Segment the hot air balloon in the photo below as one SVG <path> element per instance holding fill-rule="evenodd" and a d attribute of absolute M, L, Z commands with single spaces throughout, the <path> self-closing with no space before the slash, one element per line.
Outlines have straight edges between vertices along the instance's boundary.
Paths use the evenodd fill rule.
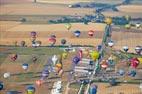
<path fill-rule="evenodd" d="M 56 43 L 56 39 L 54 38 L 49 38 L 49 41 L 52 46 Z"/>
<path fill-rule="evenodd" d="M 116 79 L 113 78 L 109 80 L 109 84 L 112 86 L 116 86 L 117 84 Z"/>
<path fill-rule="evenodd" d="M 109 25 L 112 23 L 112 18 L 109 17 L 105 19 L 105 23 Z"/>
<path fill-rule="evenodd" d="M 27 70 L 29 65 L 27 63 L 23 63 L 25 64 L 22 64 L 22 68 L 25 70 Z"/>
<path fill-rule="evenodd" d="M 126 24 L 125 27 L 126 29 L 130 29 L 131 28 L 131 24 Z"/>
<path fill-rule="evenodd" d="M 61 63 L 58 63 L 54 66 L 57 67 L 58 69 L 62 69 L 62 64 Z"/>
<path fill-rule="evenodd" d="M 58 59 L 57 55 L 53 55 L 52 58 L 53 65 L 55 65 L 57 63 Z"/>
<path fill-rule="evenodd" d="M 61 69 L 58 74 L 60 76 L 62 76 L 64 71 L 62 70 L 64 69 Z"/>
<path fill-rule="evenodd" d="M 18 57 L 18 55 L 17 54 L 13 54 L 10 56 L 12 61 L 15 61 Z"/>
<path fill-rule="evenodd" d="M 107 62 L 105 61 L 107 60 L 103 60 L 101 64 L 101 68 L 106 69 L 108 66 Z"/>
<path fill-rule="evenodd" d="M 141 54 L 142 50 L 142 47 L 140 46 L 136 46 L 135 50 L 137 54 Z"/>
<path fill-rule="evenodd" d="M 136 28 L 140 28 L 141 26 L 141 24 L 140 23 L 136 23 Z"/>
<path fill-rule="evenodd" d="M 111 47 L 115 46 L 114 45 L 114 43 L 115 42 L 112 41 L 108 42 L 108 46 Z"/>
<path fill-rule="evenodd" d="M 79 53 L 79 58 L 82 59 L 83 57 L 83 51 L 81 50 L 79 50 L 78 55 Z"/>
<path fill-rule="evenodd" d="M 61 42 L 62 45 L 65 45 L 67 41 L 64 39 L 62 39 Z"/>
<path fill-rule="evenodd" d="M 102 45 L 98 45 L 97 48 L 98 52 L 99 51 L 102 49 Z"/>
<path fill-rule="evenodd" d="M 40 86 L 42 84 L 42 80 L 37 80 L 36 83 L 36 85 Z"/>
<path fill-rule="evenodd" d="M 142 57 L 136 59 L 140 60 L 139 61 L 141 65 L 142 63 Z"/>
<path fill-rule="evenodd" d="M 136 71 L 135 70 L 131 70 L 128 74 L 129 76 L 134 77 L 136 76 Z"/>
<path fill-rule="evenodd" d="M 131 60 L 130 58 L 131 67 L 133 68 L 137 68 L 137 67 L 139 64 L 139 60 L 136 58 L 132 58 Z"/>
<path fill-rule="evenodd" d="M 129 49 L 129 47 L 127 46 L 123 46 L 123 49 L 126 53 Z"/>
<path fill-rule="evenodd" d="M 97 94 L 97 86 L 94 84 L 92 84 L 89 90 L 89 94 Z"/>
<path fill-rule="evenodd" d="M 126 72 L 122 69 L 121 69 L 118 71 L 119 75 L 123 76 L 125 73 Z"/>
<path fill-rule="evenodd" d="M 62 58 L 65 59 L 67 58 L 68 54 L 69 53 L 65 52 L 63 53 L 62 54 Z"/>
<path fill-rule="evenodd" d="M 88 33 L 88 34 L 91 38 L 94 34 L 94 31 L 92 30 L 91 29 Z"/>
<path fill-rule="evenodd" d="M 79 63 L 80 59 L 78 56 L 75 56 L 72 61 L 73 61 L 73 63 L 77 65 Z"/>
<path fill-rule="evenodd" d="M 77 31 L 74 32 L 74 35 L 77 37 L 79 37 L 81 33 L 78 29 Z"/>
<path fill-rule="evenodd" d="M 4 86 L 4 85 L 1 81 L 0 83 L 0 90 L 3 90 Z"/>
<path fill-rule="evenodd" d="M 44 77 L 45 78 L 49 76 L 49 72 L 48 69 L 44 69 L 42 72 L 42 77 Z"/>
<path fill-rule="evenodd" d="M 35 90 L 36 90 L 34 86 L 28 86 L 27 89 L 27 94 L 35 94 Z"/>
<path fill-rule="evenodd" d="M 31 32 L 31 37 L 34 37 L 38 34 L 34 31 Z"/>
<path fill-rule="evenodd" d="M 37 57 L 36 56 L 32 57 L 33 64 L 34 63 L 37 61 Z"/>
<path fill-rule="evenodd" d="M 99 52 L 95 51 L 93 51 L 90 53 L 91 59 L 95 60 L 99 58 L 100 55 Z"/>
<path fill-rule="evenodd" d="M 70 23 L 66 23 L 68 24 L 65 24 L 66 29 L 69 31 L 71 29 L 72 25 Z"/>
<path fill-rule="evenodd" d="M 4 73 L 3 77 L 5 78 L 5 79 L 10 77 L 10 72 L 5 72 L 7 73 Z"/>

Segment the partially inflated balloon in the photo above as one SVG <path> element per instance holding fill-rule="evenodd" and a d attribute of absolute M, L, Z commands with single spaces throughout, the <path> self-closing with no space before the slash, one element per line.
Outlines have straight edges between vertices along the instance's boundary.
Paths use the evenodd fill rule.
<path fill-rule="evenodd" d="M 29 65 L 27 63 L 23 63 L 25 64 L 22 64 L 22 68 L 25 70 L 27 70 Z"/>

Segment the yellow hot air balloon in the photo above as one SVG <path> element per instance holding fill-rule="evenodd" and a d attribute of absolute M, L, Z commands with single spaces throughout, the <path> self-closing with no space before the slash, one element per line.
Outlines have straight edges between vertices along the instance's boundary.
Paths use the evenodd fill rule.
<path fill-rule="evenodd" d="M 70 30 L 72 26 L 70 23 L 66 23 L 68 24 L 65 24 L 65 27 L 68 29 L 66 30 Z"/>
<path fill-rule="evenodd" d="M 124 16 L 127 21 L 129 21 L 131 18 L 131 16 L 127 15 L 125 16 Z"/>
<path fill-rule="evenodd" d="M 141 62 L 139 63 L 142 64 L 142 57 L 141 57 L 137 59 Z"/>
<path fill-rule="evenodd" d="M 67 58 L 68 54 L 69 53 L 65 52 L 63 53 L 62 54 L 62 58 L 65 59 Z"/>
<path fill-rule="evenodd" d="M 109 25 L 112 24 L 112 18 L 109 17 L 105 19 L 105 23 Z"/>
<path fill-rule="evenodd" d="M 98 59 L 99 57 L 99 52 L 95 51 L 94 51 L 90 53 L 91 58 L 94 60 Z"/>
<path fill-rule="evenodd" d="M 126 24 L 125 27 L 126 29 L 130 29 L 131 28 L 131 24 Z"/>
<path fill-rule="evenodd" d="M 60 69 L 62 68 L 62 64 L 61 63 L 57 63 L 55 66 Z"/>

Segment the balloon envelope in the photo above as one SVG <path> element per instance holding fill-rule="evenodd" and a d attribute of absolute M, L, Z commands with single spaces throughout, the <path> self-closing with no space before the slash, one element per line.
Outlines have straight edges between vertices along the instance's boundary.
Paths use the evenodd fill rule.
<path fill-rule="evenodd" d="M 140 46 L 136 46 L 135 51 L 137 52 L 135 53 L 141 54 L 142 50 L 142 47 Z"/>
<path fill-rule="evenodd" d="M 79 37 L 81 33 L 81 32 L 77 30 L 77 31 L 74 32 L 74 35 L 77 37 Z"/>
<path fill-rule="evenodd" d="M 27 70 L 29 65 L 26 63 L 25 62 L 22 66 L 23 69 L 26 70 Z"/>
<path fill-rule="evenodd" d="M 66 40 L 64 39 L 62 39 L 61 42 L 62 45 L 66 44 Z"/>
<path fill-rule="evenodd" d="M 92 37 L 94 35 L 94 31 L 92 30 L 91 29 L 88 33 L 88 35 Z"/>
<path fill-rule="evenodd" d="M 130 61 L 132 69 L 133 68 L 137 68 L 137 67 L 139 64 L 139 60 L 136 58 L 132 58 Z"/>
<path fill-rule="evenodd" d="M 111 41 L 109 43 L 108 41 L 108 46 L 111 47 L 113 47 L 114 43 L 115 42 Z"/>
<path fill-rule="evenodd" d="M 95 51 L 94 51 L 90 53 L 92 59 L 95 60 L 99 58 L 99 52 Z"/>
<path fill-rule="evenodd" d="M 70 30 L 72 26 L 70 23 L 66 23 L 68 24 L 65 24 L 65 27 L 68 29 L 66 30 Z"/>
<path fill-rule="evenodd" d="M 6 73 L 4 73 L 3 77 L 5 78 L 9 78 L 10 77 L 10 73 L 8 72 Z"/>
<path fill-rule="evenodd" d="M 76 64 L 78 64 L 80 60 L 80 58 L 76 56 L 73 58 L 73 63 Z"/>
<path fill-rule="evenodd" d="M 36 36 L 38 34 L 34 31 L 32 31 L 31 34 L 31 36 Z"/>
<path fill-rule="evenodd" d="M 123 49 L 126 53 L 129 49 L 129 47 L 127 46 L 123 46 Z"/>

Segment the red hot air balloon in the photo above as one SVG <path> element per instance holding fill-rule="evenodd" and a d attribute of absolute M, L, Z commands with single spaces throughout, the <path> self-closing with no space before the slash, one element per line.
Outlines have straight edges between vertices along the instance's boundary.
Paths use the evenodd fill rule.
<path fill-rule="evenodd" d="M 12 54 L 10 57 L 12 61 L 15 61 L 18 57 L 18 55 L 16 54 Z"/>
<path fill-rule="evenodd" d="M 54 38 L 49 38 L 49 42 L 52 44 L 50 45 L 54 45 L 56 43 L 56 39 Z"/>
<path fill-rule="evenodd" d="M 132 69 L 133 68 L 137 68 L 137 67 L 139 64 L 139 60 L 136 58 L 132 58 L 130 61 Z"/>
<path fill-rule="evenodd" d="M 88 34 L 91 38 L 94 34 L 94 31 L 92 30 L 91 29 L 88 33 Z"/>

